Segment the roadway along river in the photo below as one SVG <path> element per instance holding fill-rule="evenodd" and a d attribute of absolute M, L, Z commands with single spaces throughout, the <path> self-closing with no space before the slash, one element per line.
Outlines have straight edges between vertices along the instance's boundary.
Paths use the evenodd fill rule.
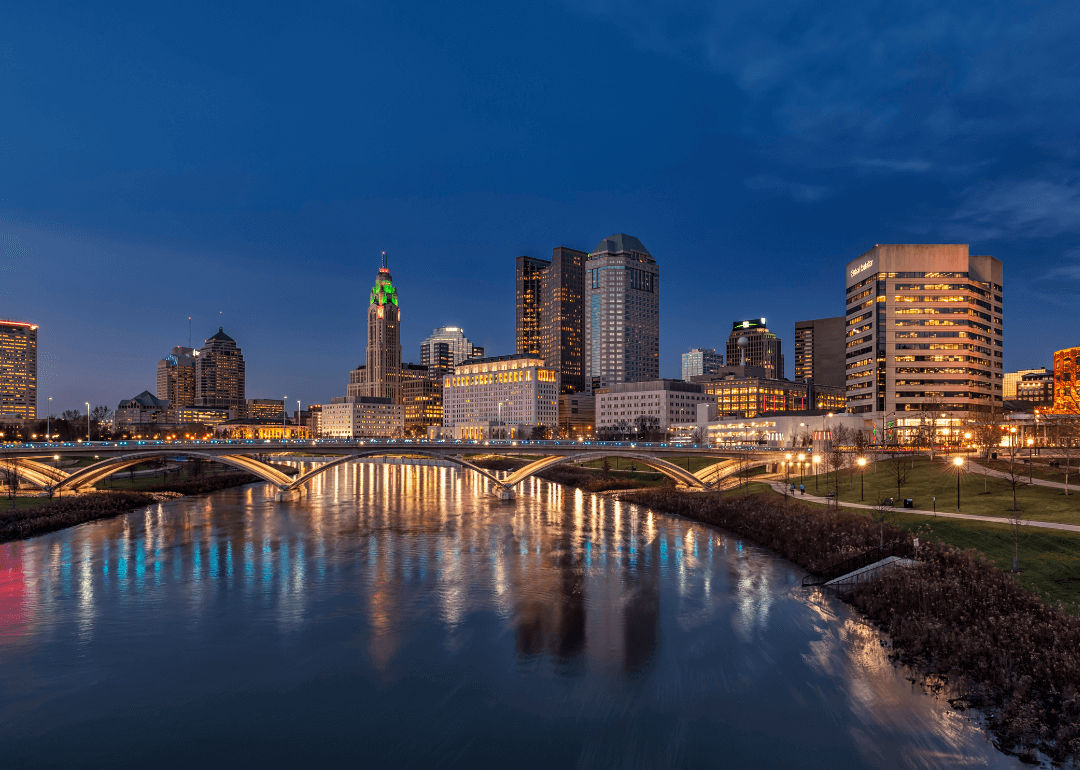
<path fill-rule="evenodd" d="M 370 764 L 456 767 L 505 765 L 882 767 L 1014 766 L 972 722 L 910 684 L 887 660 L 879 635 L 832 598 L 799 588 L 800 570 L 764 550 L 710 528 L 533 479 L 507 504 L 482 495 L 486 482 L 451 468 L 352 464 L 330 471 L 300 500 L 278 502 L 263 484 L 165 503 L 134 514 L 0 547 L 0 744 L 4 766 L 268 764 L 305 766 Z"/>

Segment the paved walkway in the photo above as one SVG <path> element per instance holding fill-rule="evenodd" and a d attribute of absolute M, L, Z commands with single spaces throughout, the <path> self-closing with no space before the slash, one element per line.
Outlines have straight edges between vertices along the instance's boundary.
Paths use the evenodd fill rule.
<path fill-rule="evenodd" d="M 1011 522 L 1008 518 L 973 514 L 955 513 L 917 509 L 896 508 L 896 512 L 934 517 L 972 520 L 1006 525 Z M 1080 533 L 1080 525 L 1030 520 L 1022 520 L 1022 526 L 1041 528 Z M 830 505 L 834 502 L 830 499 L 811 494 L 801 495 L 797 493 L 793 496 L 801 501 Z M 874 505 L 841 501 L 843 507 L 875 510 Z M 775 491 L 783 494 L 785 485 L 782 481 L 768 481 Z"/>
<path fill-rule="evenodd" d="M 967 464 L 971 472 L 984 473 L 992 477 L 1008 479 L 1011 475 L 1007 472 L 991 469 L 969 460 Z M 1065 489 L 1066 485 L 1062 482 L 1058 482 L 1042 479 L 1035 477 L 1031 477 L 1030 484 L 1036 486 L 1042 486 L 1060 489 Z M 1027 473 L 1022 470 L 1016 475 L 1027 486 L 1029 477 Z M 1070 493 L 1080 491 L 1076 483 L 1069 484 Z"/>

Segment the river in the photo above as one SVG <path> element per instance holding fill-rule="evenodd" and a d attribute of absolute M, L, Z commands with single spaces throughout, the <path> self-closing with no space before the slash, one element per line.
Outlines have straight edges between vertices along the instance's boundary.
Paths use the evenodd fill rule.
<path fill-rule="evenodd" d="M 515 502 L 501 502 L 484 494 L 487 481 L 451 468 L 364 463 L 340 466 L 317 478 L 304 498 L 280 501 L 261 483 L 161 504 L 127 515 L 0 547 L 0 764 L 6 766 L 267 764 L 271 765 L 528 766 L 557 764 L 586 766 L 1015 767 L 974 722 L 913 684 L 889 662 L 878 633 L 834 597 L 800 587 L 801 570 L 764 549 L 712 528 L 536 479 L 524 483 Z"/>

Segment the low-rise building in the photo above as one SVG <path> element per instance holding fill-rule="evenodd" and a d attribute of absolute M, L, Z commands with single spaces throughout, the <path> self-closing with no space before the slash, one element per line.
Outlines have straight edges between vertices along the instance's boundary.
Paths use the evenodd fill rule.
<path fill-rule="evenodd" d="M 559 394 L 558 401 L 558 433 L 561 438 L 577 438 L 592 435 L 595 429 L 595 395 L 580 393 Z"/>
<path fill-rule="evenodd" d="M 116 430 L 123 431 L 130 430 L 137 427 L 164 425 L 170 422 L 169 401 L 158 398 L 145 390 L 132 398 L 119 402 L 114 414 L 114 426 Z"/>
<path fill-rule="evenodd" d="M 1038 407 L 1049 406 L 1054 403 L 1054 372 L 1043 369 L 1026 373 L 1015 383 L 1015 401 L 1022 402 Z"/>
<path fill-rule="evenodd" d="M 238 415 L 236 409 L 199 407 L 188 407 L 170 411 L 172 423 L 180 425 L 197 424 L 201 425 L 214 426 L 231 419 L 236 419 Z"/>
<path fill-rule="evenodd" d="M 309 434 L 306 428 L 292 423 L 283 424 L 280 419 L 256 418 L 242 418 L 225 421 L 214 428 L 215 435 L 231 439 L 270 439 L 274 440 L 308 438 Z"/>
<path fill-rule="evenodd" d="M 736 374 L 724 374 L 716 376 L 695 378 L 695 382 L 702 386 L 705 393 L 715 401 L 719 416 L 750 418 L 763 414 L 770 414 L 843 411 L 846 405 L 845 388 L 821 385 L 811 381 L 795 382 L 789 380 L 755 376 L 740 376 Z"/>
<path fill-rule="evenodd" d="M 319 435 L 332 438 L 354 438 L 367 437 L 388 438 L 401 437 L 404 433 L 404 405 L 396 404 L 388 398 L 366 396 L 336 397 L 331 403 L 322 405 L 319 414 Z"/>
<path fill-rule="evenodd" d="M 256 420 L 274 420 L 281 422 L 284 413 L 286 409 L 286 400 L 283 398 L 276 399 L 264 398 L 247 399 L 247 406 L 246 417 Z"/>
<path fill-rule="evenodd" d="M 701 440 L 715 447 L 758 447 L 765 449 L 802 448 L 811 451 L 825 447 L 831 440 L 834 432 L 841 424 L 847 430 L 850 442 L 854 443 L 854 432 L 861 431 L 868 440 L 874 427 L 871 418 L 861 415 L 835 414 L 818 416 L 798 415 L 775 415 L 750 418 L 736 418 L 704 419 L 672 426 L 671 431 L 672 440 Z"/>
<path fill-rule="evenodd" d="M 687 422 L 695 418 L 697 405 L 709 401 L 700 384 L 671 379 L 659 379 L 639 382 L 616 383 L 595 392 L 595 425 L 597 432 L 607 428 L 638 428 L 646 424 L 655 429 L 666 430 L 671 424 Z"/>
<path fill-rule="evenodd" d="M 556 371 L 545 366 L 541 357 L 530 355 L 508 355 L 463 362 L 456 367 L 454 374 L 446 376 L 443 381 L 443 426 L 451 428 L 461 423 L 478 424 L 487 422 L 512 427 L 545 427 L 553 431 L 557 428 L 559 377 Z"/>

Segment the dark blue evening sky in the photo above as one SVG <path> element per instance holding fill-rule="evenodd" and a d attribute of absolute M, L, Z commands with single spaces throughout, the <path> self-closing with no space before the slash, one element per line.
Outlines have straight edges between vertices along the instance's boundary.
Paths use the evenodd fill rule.
<path fill-rule="evenodd" d="M 189 314 L 197 343 L 223 325 L 246 353 L 249 396 L 321 401 L 344 393 L 348 370 L 363 361 L 367 298 L 382 249 L 387 250 L 402 301 L 404 357 L 416 361 L 418 341 L 436 325 L 457 324 L 492 353 L 513 352 L 513 257 L 548 255 L 557 244 L 587 249 L 618 230 L 639 236 L 661 264 L 661 373 L 678 377 L 680 353 L 692 346 L 722 346 L 733 319 L 764 315 L 784 339 L 790 375 L 795 320 L 843 313 L 843 264 L 879 242 L 965 242 L 1004 261 L 1006 280 L 1006 368 L 1049 365 L 1054 348 L 1080 344 L 1074 298 L 1080 285 L 1080 56 L 1080 6 L 1074 3 L 742 2 L 540 2 L 523 3 L 11 3 L 5 7 L 0 39 L 0 316 L 40 323 L 40 404 L 53 395 L 55 411 L 90 400 L 109 404 L 154 386 L 156 361 L 173 345 L 186 343 Z"/>

